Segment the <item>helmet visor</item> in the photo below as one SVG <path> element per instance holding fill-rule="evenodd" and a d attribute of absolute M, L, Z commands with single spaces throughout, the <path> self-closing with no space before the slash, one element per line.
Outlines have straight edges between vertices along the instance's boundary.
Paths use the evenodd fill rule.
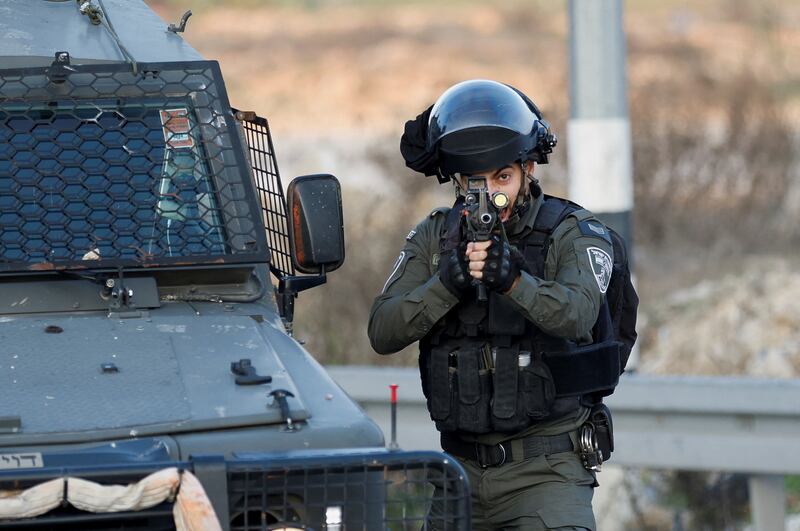
<path fill-rule="evenodd" d="M 455 85 L 449 89 L 438 99 L 431 112 L 428 130 L 427 147 L 431 150 L 444 135 L 467 129 L 476 128 L 497 127 L 528 136 L 535 126 L 537 117 L 518 94 L 511 88 L 498 82 L 487 80 L 470 80 Z"/>

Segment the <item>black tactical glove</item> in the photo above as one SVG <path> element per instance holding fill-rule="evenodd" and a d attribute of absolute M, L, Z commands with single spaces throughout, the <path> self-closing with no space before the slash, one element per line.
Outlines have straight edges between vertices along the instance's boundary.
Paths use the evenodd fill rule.
<path fill-rule="evenodd" d="M 440 256 L 438 267 L 439 276 L 442 282 L 449 291 L 460 298 L 464 295 L 471 286 L 473 277 L 469 274 L 469 270 L 465 255 L 466 251 L 466 243 L 464 242 L 455 249 L 451 250 L 443 251 Z"/>
<path fill-rule="evenodd" d="M 438 170 L 438 160 L 436 152 L 431 152 L 427 150 L 427 142 L 428 122 L 433 105 L 430 106 L 413 120 L 406 121 L 404 132 L 401 138 L 400 149 L 402 155 L 408 167 L 415 171 L 422 173 L 428 176 L 436 175 Z"/>
<path fill-rule="evenodd" d="M 487 288 L 503 293 L 509 290 L 520 273 L 525 267 L 524 258 L 519 250 L 511 246 L 497 235 L 491 237 L 491 244 L 487 250 L 488 256 L 485 261 L 485 265 L 483 271 L 483 282 Z"/>

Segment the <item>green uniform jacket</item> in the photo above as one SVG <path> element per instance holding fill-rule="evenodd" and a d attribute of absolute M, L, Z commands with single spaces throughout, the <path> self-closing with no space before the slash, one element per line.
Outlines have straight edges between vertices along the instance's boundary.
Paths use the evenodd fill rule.
<path fill-rule="evenodd" d="M 587 210 L 578 210 L 570 215 L 554 230 L 545 263 L 544 279 L 522 272 L 520 283 L 507 295 L 525 317 L 546 333 L 584 343 L 591 343 L 591 330 L 597 318 L 607 284 L 593 272 L 591 248 L 600 249 L 613 258 L 612 244 L 606 239 L 607 231 Z M 412 230 L 406 238 L 406 243 L 392 269 L 380 295 L 374 301 L 370 314 L 368 333 L 373 349 L 380 354 L 393 353 L 422 338 L 458 303 L 458 298 L 445 288 L 438 275 L 439 244 L 444 233 L 448 207 L 435 210 Z M 506 222 L 505 227 L 510 243 L 515 244 L 530 233 L 543 198 L 541 194 L 521 218 L 516 217 Z M 562 433 L 580 425 L 589 413 L 583 408 L 577 408 L 575 416 L 539 423 L 528 429 L 524 434 L 539 434 Z M 510 437 L 497 434 L 497 438 L 480 436 L 480 441 L 493 442 Z"/>

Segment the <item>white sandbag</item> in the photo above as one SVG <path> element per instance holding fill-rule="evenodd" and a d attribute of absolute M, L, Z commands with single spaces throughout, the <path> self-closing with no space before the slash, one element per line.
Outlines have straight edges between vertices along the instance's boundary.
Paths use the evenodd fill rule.
<path fill-rule="evenodd" d="M 159 504 L 173 497 L 180 481 L 178 468 L 168 468 L 152 474 L 135 483 L 126 486 L 118 485 L 103 485 L 78 478 L 68 478 L 67 501 L 77 508 L 86 511 L 99 513 L 143 510 Z"/>
<path fill-rule="evenodd" d="M 168 468 L 152 474 L 135 483 L 128 485 L 104 485 L 78 478 L 57 478 L 22 491 L 0 491 L 0 519 L 32 518 L 43 514 L 59 506 L 64 499 L 66 488 L 66 500 L 78 509 L 96 513 L 107 513 L 144 510 L 174 498 L 177 490 L 178 494 L 173 507 L 173 515 L 177 531 L 223 531 L 219 521 L 200 481 L 189 470 L 180 474 L 176 468 Z"/>
<path fill-rule="evenodd" d="M 0 519 L 10 519 L 31 518 L 45 513 L 60 505 L 63 499 L 65 482 L 64 478 L 57 478 L 21 491 L 0 491 Z"/>
<path fill-rule="evenodd" d="M 183 471 L 180 489 L 175 503 L 173 507 L 173 515 L 177 531 L 223 531 L 209 499 L 200 481 L 190 471 Z"/>

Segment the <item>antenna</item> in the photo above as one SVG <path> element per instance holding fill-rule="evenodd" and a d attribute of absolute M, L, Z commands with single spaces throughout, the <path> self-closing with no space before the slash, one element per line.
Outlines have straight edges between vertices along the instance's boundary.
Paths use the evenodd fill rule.
<path fill-rule="evenodd" d="M 398 384 L 393 383 L 389 386 L 391 390 L 391 441 L 388 447 L 391 450 L 398 450 L 399 446 L 397 442 L 397 394 Z"/>

